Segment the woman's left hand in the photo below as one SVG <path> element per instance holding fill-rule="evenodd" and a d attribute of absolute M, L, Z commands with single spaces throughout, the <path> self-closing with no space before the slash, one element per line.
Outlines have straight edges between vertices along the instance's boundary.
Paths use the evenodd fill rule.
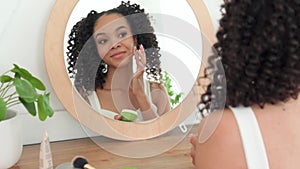
<path fill-rule="evenodd" d="M 132 90 L 134 95 L 139 96 L 143 96 L 145 95 L 143 87 L 144 86 L 143 81 L 143 76 L 144 70 L 146 63 L 146 57 L 145 53 L 144 48 L 141 44 L 140 46 L 140 48 L 138 51 L 135 46 L 134 49 L 134 56 L 136 61 L 137 69 L 136 73 L 134 74 L 133 79 L 131 85 Z"/>

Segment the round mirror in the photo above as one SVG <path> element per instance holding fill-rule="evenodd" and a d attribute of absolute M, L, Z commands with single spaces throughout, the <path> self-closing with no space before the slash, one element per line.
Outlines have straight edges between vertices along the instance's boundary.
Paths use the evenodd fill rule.
<path fill-rule="evenodd" d="M 69 19 L 66 30 L 64 47 L 66 55 L 65 58 L 66 67 L 73 85 L 87 103 L 100 114 L 112 119 L 123 113 L 126 116 L 136 118 L 135 122 L 143 122 L 157 118 L 175 108 L 185 97 L 190 91 L 199 72 L 201 58 L 194 53 L 184 44 L 177 40 L 181 38 L 169 33 L 175 26 L 187 24 L 191 24 L 199 29 L 196 19 L 190 7 L 186 1 L 180 0 L 176 5 L 181 7 L 183 12 L 174 12 L 171 4 L 160 2 L 157 4 L 150 6 L 150 10 L 145 10 L 134 2 L 128 3 L 117 1 L 110 1 L 104 4 L 100 1 L 96 0 L 87 0 L 83 1 L 79 1 L 73 10 Z M 139 64 L 133 51 L 132 47 L 139 48 L 142 44 L 145 52 L 145 63 L 144 78 L 137 68 Z M 173 19 L 173 23 L 166 26 L 164 22 Z M 120 66 L 114 66 L 122 61 L 125 63 Z M 136 85 L 137 79 L 140 80 L 142 85 Z M 145 5 L 145 2 L 140 0 L 136 2 Z M 134 113 L 134 116 L 130 116 L 125 113 Z M 126 121 L 133 120 L 123 116 Z M 152 11 L 148 15 L 146 11 Z M 113 42 L 114 38 L 118 41 Z M 126 60 L 129 56 L 130 61 Z M 106 47 L 110 49 L 105 51 Z M 142 50 L 138 48 L 137 52 Z M 121 55 L 113 56 L 120 53 Z M 87 11 L 84 15 L 83 11 Z M 115 47 L 111 43 L 115 43 Z"/>
<path fill-rule="evenodd" d="M 68 74 L 67 70 L 70 68 L 68 57 L 66 55 L 68 44 L 70 31 L 74 25 L 84 17 L 92 10 L 99 12 L 115 8 L 120 5 L 120 1 L 106 1 L 104 6 L 104 1 L 100 6 L 99 1 L 86 0 L 78 1 L 76 0 L 65 2 L 61 0 L 57 0 L 54 6 L 49 19 L 45 36 L 45 60 L 50 80 L 57 95 L 70 114 L 90 129 L 98 133 L 111 138 L 123 140 L 142 139 L 151 138 L 166 133 L 178 125 L 193 112 L 196 104 L 199 100 L 198 92 L 193 87 L 200 69 L 201 58 L 203 54 L 208 53 L 202 46 L 201 40 L 202 38 L 201 33 L 205 35 L 210 41 L 213 41 L 214 33 L 208 12 L 203 2 L 194 0 L 184 1 L 178 0 L 182 7 L 188 10 L 185 11 L 186 16 L 180 15 L 164 2 L 156 1 L 159 5 L 140 0 L 130 2 L 140 4 L 145 9 L 145 13 L 149 13 L 149 19 L 154 30 L 153 34 L 155 35 L 159 46 L 147 46 L 139 49 L 139 45 L 146 46 L 133 37 L 132 40 L 136 47 L 136 52 L 142 53 L 143 49 L 146 54 L 145 71 L 143 77 L 143 89 L 148 82 L 150 87 L 162 85 L 163 89 L 158 96 L 162 96 L 166 92 L 168 104 L 165 103 L 166 98 L 161 97 L 158 102 L 164 102 L 163 106 L 170 108 L 160 108 L 161 112 L 150 118 L 144 118 L 140 113 L 137 117 L 141 117 L 138 123 L 122 122 L 114 120 L 115 114 L 105 116 L 106 112 L 122 113 L 122 111 L 130 109 L 136 111 L 143 107 L 136 106 L 139 98 L 130 99 L 130 91 L 137 91 L 135 90 L 130 90 L 139 65 L 133 54 L 126 65 L 130 65 L 130 74 L 125 82 L 116 77 L 124 77 L 124 71 L 118 66 L 108 88 L 103 89 L 119 89 L 121 84 L 125 84 L 124 93 L 116 92 L 111 92 L 110 97 L 115 106 L 113 106 L 105 101 L 109 100 L 101 90 L 97 92 L 95 84 L 96 74 L 101 62 L 98 62 L 96 68 L 91 71 L 94 72 L 91 90 L 82 92 L 76 85 L 76 75 Z M 108 35 L 112 35 L 119 27 L 118 23 L 130 23 L 131 17 L 140 18 L 133 15 L 120 18 L 111 14 L 112 18 L 105 18 L 110 22 L 103 22 L 95 32 L 101 40 L 113 37 Z M 156 52 L 159 48 L 159 58 L 160 68 L 159 73 L 152 73 L 147 74 L 147 71 L 158 65 L 149 64 L 152 60 L 148 59 L 147 52 L 153 53 L 153 48 Z M 93 91 L 94 102 L 84 97 L 83 92 L 90 94 Z M 132 37 L 149 33 L 144 31 L 135 34 L 131 32 L 132 27 L 128 25 Z M 86 62 L 78 60 L 73 65 L 75 66 Z M 130 107 L 126 105 L 120 104 L 128 100 Z M 95 41 L 95 36 L 90 36 L 91 42 Z M 151 95 L 155 95 L 154 90 L 149 89 Z M 84 50 L 80 50 L 80 55 L 83 56 Z M 89 49 L 85 43 L 83 49 Z M 108 71 L 112 70 L 112 66 L 109 65 Z M 150 79 L 158 74 L 158 78 Z M 115 41 L 115 45 L 121 41 Z M 104 52 L 103 55 L 105 55 L 110 52 Z M 172 99 L 176 100 L 173 105 Z M 77 70 L 72 68 L 71 72 Z M 171 97 L 175 95 L 177 99 Z M 126 97 L 121 99 L 120 96 Z M 190 21 L 186 21 L 188 17 Z"/>

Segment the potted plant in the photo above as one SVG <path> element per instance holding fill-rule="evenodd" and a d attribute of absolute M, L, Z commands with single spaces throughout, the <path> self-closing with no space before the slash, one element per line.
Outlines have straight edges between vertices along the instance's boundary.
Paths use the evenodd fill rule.
<path fill-rule="evenodd" d="M 49 104 L 49 99 L 50 93 L 47 93 L 45 85 L 37 78 L 35 77 L 25 69 L 18 66 L 19 65 L 14 64 L 14 67 L 1 75 L 0 78 L 0 131 L 1 135 L 0 144 L 0 169 L 8 168 L 14 165 L 19 159 L 21 155 L 23 144 L 22 145 L 21 133 L 18 133 L 21 129 L 20 123 L 18 121 L 18 116 L 16 112 L 11 109 L 11 107 L 21 104 L 26 108 L 27 112 L 33 116 L 38 115 L 39 120 L 44 121 L 48 117 L 53 117 L 53 110 Z"/>

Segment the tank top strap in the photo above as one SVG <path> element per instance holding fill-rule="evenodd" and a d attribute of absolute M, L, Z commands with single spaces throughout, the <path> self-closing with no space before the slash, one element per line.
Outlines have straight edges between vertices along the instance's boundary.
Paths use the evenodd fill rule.
<path fill-rule="evenodd" d="M 246 159 L 248 169 L 269 169 L 269 165 L 267 156 L 264 143 L 263 140 L 257 120 L 253 111 L 251 107 L 240 107 L 232 108 L 234 107 L 229 107 L 232 111 L 237 122 L 240 133 Z"/>

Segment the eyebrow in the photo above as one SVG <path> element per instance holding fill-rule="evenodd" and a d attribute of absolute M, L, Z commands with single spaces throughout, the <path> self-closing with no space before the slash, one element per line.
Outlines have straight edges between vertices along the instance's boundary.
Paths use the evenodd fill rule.
<path fill-rule="evenodd" d="M 98 36 L 105 35 L 107 33 L 100 32 L 98 33 L 97 33 L 95 37 L 97 38 Z M 121 29 L 126 28 L 126 27 L 122 25 L 118 27 L 115 31 L 116 32 L 120 30 Z"/>

